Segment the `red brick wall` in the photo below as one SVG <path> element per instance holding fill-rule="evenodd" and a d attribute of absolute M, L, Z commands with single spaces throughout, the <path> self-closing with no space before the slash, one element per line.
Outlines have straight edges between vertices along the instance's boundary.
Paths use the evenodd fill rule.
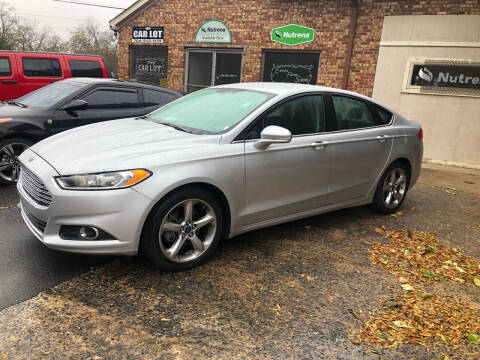
<path fill-rule="evenodd" d="M 243 48 L 242 81 L 260 81 L 262 49 L 317 50 L 321 51 L 318 84 L 335 87 L 341 87 L 345 60 L 351 11 L 351 0 L 171 0 L 160 0 L 132 21 L 122 27 L 119 32 L 119 79 L 129 79 L 129 45 L 133 45 L 131 41 L 131 26 L 165 26 L 165 43 L 169 51 L 168 87 L 183 91 L 184 73 L 185 47 L 226 47 Z M 429 1 L 413 0 L 361 0 L 357 25 L 349 82 L 349 89 L 368 95 L 372 93 L 376 63 L 384 16 L 388 15 L 469 14 L 480 14 L 479 0 L 433 0 Z M 315 29 L 315 41 L 295 46 L 284 45 L 270 41 L 271 28 L 294 23 Z M 232 37 L 232 45 L 195 44 L 193 40 L 198 27 L 208 19 L 220 19 L 229 27 Z"/>

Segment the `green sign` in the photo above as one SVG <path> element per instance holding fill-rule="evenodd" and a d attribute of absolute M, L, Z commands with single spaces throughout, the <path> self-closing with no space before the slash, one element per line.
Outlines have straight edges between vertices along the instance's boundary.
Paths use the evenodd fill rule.
<path fill-rule="evenodd" d="M 228 28 L 222 21 L 218 20 L 208 20 L 201 25 L 198 29 L 196 33 L 194 41 L 197 43 L 224 43 L 229 44 L 232 42 L 231 38 L 231 34 Z"/>
<path fill-rule="evenodd" d="M 306 27 L 294 24 L 289 25 L 273 29 L 271 35 L 271 40 L 277 42 L 288 45 L 295 45 L 303 43 L 310 42 L 314 40 L 314 36 L 315 30 L 311 28 Z"/>

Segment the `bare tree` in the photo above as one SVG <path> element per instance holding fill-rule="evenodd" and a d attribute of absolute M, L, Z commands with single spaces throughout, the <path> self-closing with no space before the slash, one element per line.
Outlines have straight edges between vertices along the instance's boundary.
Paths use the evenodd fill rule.
<path fill-rule="evenodd" d="M 17 39 L 17 33 L 18 19 L 15 13 L 15 9 L 5 4 L 0 2 L 0 49 L 11 49 L 15 46 Z"/>
<path fill-rule="evenodd" d="M 43 51 L 58 52 L 62 51 L 80 54 L 86 54 L 99 55 L 104 57 L 114 72 L 117 72 L 117 49 L 118 43 L 112 31 L 106 30 L 102 30 L 98 24 L 92 19 L 86 21 L 75 27 L 71 32 L 70 37 L 67 41 L 63 41 L 60 37 L 47 28 L 39 28 L 38 24 L 34 22 L 29 22 L 15 14 L 15 9 L 0 1 L 0 50 Z"/>
<path fill-rule="evenodd" d="M 112 70 L 115 72 L 117 71 L 117 50 L 118 44 L 117 40 L 111 31 L 107 30 L 101 30 L 97 23 L 92 20 L 88 20 L 74 28 L 68 41 L 68 45 L 67 46 L 70 51 L 81 54 L 94 54 L 103 56 L 110 65 Z"/>

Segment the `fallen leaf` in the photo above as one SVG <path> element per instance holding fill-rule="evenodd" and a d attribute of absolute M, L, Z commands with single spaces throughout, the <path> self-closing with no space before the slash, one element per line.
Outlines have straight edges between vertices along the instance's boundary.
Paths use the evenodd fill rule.
<path fill-rule="evenodd" d="M 456 192 L 454 192 L 448 189 L 446 189 L 446 192 L 453 195 L 456 195 Z"/>
<path fill-rule="evenodd" d="M 406 291 L 412 291 L 413 289 L 413 287 L 409 284 L 402 284 L 401 287 Z"/>
<path fill-rule="evenodd" d="M 394 213 L 398 216 L 401 216 L 405 213 L 402 211 L 398 211 Z"/>
<path fill-rule="evenodd" d="M 409 281 L 404 277 L 399 277 L 399 279 L 398 279 L 400 283 L 405 284 Z"/>
<path fill-rule="evenodd" d="M 413 329 L 413 327 L 409 325 L 404 321 L 397 320 L 392 322 L 398 327 L 402 328 L 406 328 Z"/>
<path fill-rule="evenodd" d="M 374 231 L 378 233 L 383 234 L 384 232 L 384 230 L 380 228 L 376 228 L 378 227 L 374 228 Z"/>
<path fill-rule="evenodd" d="M 402 306 L 401 303 L 393 300 L 388 300 L 390 301 L 386 301 L 382 306 L 388 309 L 399 308 L 403 307 Z"/>
<path fill-rule="evenodd" d="M 161 318 L 161 321 L 168 322 L 172 320 L 169 318 Z"/>
<path fill-rule="evenodd" d="M 47 356 L 51 353 L 50 352 L 40 351 L 34 354 L 37 356 Z"/>
<path fill-rule="evenodd" d="M 480 345 L 480 335 L 471 333 L 466 333 L 465 336 L 466 336 L 469 343 L 476 345 Z"/>
<path fill-rule="evenodd" d="M 463 283 L 465 282 L 465 280 L 461 278 L 454 278 L 454 280 L 458 282 Z"/>
<path fill-rule="evenodd" d="M 7 360 L 8 358 L 8 352 L 3 352 L 1 356 L 0 360 Z"/>
<path fill-rule="evenodd" d="M 335 298 L 335 296 L 331 295 L 330 292 L 326 292 L 325 294 L 329 300 L 329 301 L 333 301 Z"/>
<path fill-rule="evenodd" d="M 475 285 L 480 287 L 480 279 L 478 278 L 474 278 L 474 280 L 473 280 Z"/>
<path fill-rule="evenodd" d="M 416 206 L 412 206 L 410 209 L 411 211 L 415 211 L 416 210 Z"/>
<path fill-rule="evenodd" d="M 424 277 L 431 278 L 437 281 L 444 282 L 445 282 L 445 279 L 443 277 L 439 276 L 438 276 L 427 270 L 423 270 L 421 271 Z"/>

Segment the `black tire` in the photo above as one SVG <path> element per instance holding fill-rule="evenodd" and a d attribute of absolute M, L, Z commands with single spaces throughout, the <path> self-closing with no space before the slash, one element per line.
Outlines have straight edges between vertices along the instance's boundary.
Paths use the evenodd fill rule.
<path fill-rule="evenodd" d="M 211 257 L 215 251 L 221 239 L 222 233 L 223 216 L 220 204 L 213 194 L 203 188 L 195 187 L 181 189 L 169 195 L 158 204 L 152 211 L 145 224 L 142 236 L 141 245 L 141 250 L 144 255 L 158 267 L 165 270 L 178 271 L 188 269 L 198 265 Z M 171 210 L 183 202 L 190 199 L 201 200 L 209 205 L 215 214 L 216 218 L 213 239 L 205 251 L 196 258 L 190 261 L 180 262 L 173 261 L 166 256 L 160 245 L 159 233 L 162 223 Z"/>
<path fill-rule="evenodd" d="M 410 172 L 407 166 L 403 162 L 397 161 L 393 163 L 386 169 L 379 182 L 373 199 L 372 206 L 374 210 L 380 213 L 386 214 L 390 214 L 396 212 L 401 206 L 406 196 L 408 191 L 408 187 L 410 183 Z M 405 184 L 404 188 L 403 195 L 397 204 L 397 198 L 393 195 L 394 202 L 387 206 L 387 202 L 386 200 L 389 191 L 384 189 L 390 182 L 390 177 L 393 171 L 400 175 L 403 173 L 405 177 Z M 397 188 L 397 196 L 400 192 L 400 185 Z M 393 188 L 392 191 L 396 191 Z M 387 177 L 389 179 L 387 182 Z"/>
<path fill-rule="evenodd" d="M 21 138 L 8 138 L 0 141 L 0 163 L 2 162 L 2 158 L 6 155 L 1 150 L 5 148 L 6 146 L 14 144 L 20 145 L 24 145 L 25 149 L 29 147 L 33 144 L 31 141 Z M 0 173 L 0 185 L 5 186 L 13 185 L 17 182 L 15 181 L 10 181 L 6 179 Z M 6 174 L 10 171 L 8 170 L 2 174 Z M 16 146 L 16 149 L 18 149 L 18 146 Z M 17 156 L 21 154 L 16 154 Z"/>

